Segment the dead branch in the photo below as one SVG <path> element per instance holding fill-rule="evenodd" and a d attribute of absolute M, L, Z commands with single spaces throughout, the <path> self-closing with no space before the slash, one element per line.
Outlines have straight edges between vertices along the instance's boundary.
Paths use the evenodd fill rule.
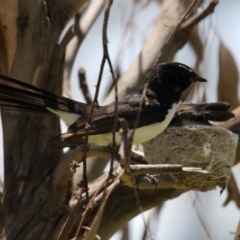
<path fill-rule="evenodd" d="M 161 52 L 161 56 L 158 60 L 158 62 L 167 62 L 171 60 L 179 48 L 181 48 L 186 42 L 189 34 L 191 30 L 202 18 L 206 17 L 206 13 L 210 14 L 212 11 L 205 11 L 198 13 L 194 16 L 188 19 L 179 25 L 177 24 L 181 23 L 183 14 L 186 12 L 192 1 L 185 1 L 183 5 L 182 1 L 163 1 L 161 5 L 161 9 L 152 31 L 141 52 L 138 56 L 133 62 L 127 71 L 121 77 L 118 81 L 119 85 L 119 96 L 120 98 L 126 95 L 138 87 L 145 83 L 145 75 L 147 70 L 152 66 L 156 59 Z M 105 98 L 104 104 L 110 103 L 113 99 L 113 91 L 111 91 L 106 99 Z M 168 25 L 175 26 L 174 30 Z M 211 6 L 215 4 L 210 3 Z M 209 7 L 205 8 L 209 10 Z M 169 35 L 171 37 L 169 40 Z M 199 1 L 198 7 L 200 3 Z M 166 42 L 168 43 L 166 46 Z"/>
<path fill-rule="evenodd" d="M 86 12 L 79 22 L 75 22 L 75 24 L 69 28 L 69 29 L 63 38 L 63 39 L 60 44 L 60 48 L 66 49 L 65 63 L 64 74 L 64 79 L 69 80 L 72 69 L 73 64 L 76 58 L 76 56 L 80 47 L 82 42 L 101 12 L 105 4 L 105 0 L 95 0 L 90 2 L 90 4 Z"/>

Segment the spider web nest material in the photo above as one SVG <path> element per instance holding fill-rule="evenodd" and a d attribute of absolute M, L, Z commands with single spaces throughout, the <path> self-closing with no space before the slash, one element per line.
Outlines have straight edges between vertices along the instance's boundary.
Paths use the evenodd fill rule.
<path fill-rule="evenodd" d="M 185 167 L 198 167 L 208 171 L 208 174 L 192 173 L 184 172 L 171 174 L 174 180 L 173 185 L 182 188 L 194 190 L 205 191 L 211 190 L 219 186 L 223 191 L 231 175 L 231 167 L 233 166 L 235 159 L 235 155 L 238 139 L 238 135 L 232 133 L 224 128 L 211 126 L 191 125 L 192 126 L 174 127 L 168 128 L 160 135 L 148 142 L 144 143 L 145 156 L 150 164 L 181 164 Z"/>

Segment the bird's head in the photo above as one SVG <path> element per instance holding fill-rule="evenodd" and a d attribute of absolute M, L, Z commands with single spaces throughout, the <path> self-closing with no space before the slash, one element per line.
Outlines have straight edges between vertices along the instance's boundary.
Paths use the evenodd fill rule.
<path fill-rule="evenodd" d="M 184 64 L 176 62 L 171 62 L 169 63 L 164 63 L 156 65 L 147 76 L 148 83 L 150 88 L 159 96 L 164 96 L 164 100 L 165 99 L 173 98 L 171 99 L 178 102 L 180 98 L 182 92 L 188 88 L 193 82 L 207 82 L 207 80 L 199 76 L 194 72 L 192 68 Z"/>

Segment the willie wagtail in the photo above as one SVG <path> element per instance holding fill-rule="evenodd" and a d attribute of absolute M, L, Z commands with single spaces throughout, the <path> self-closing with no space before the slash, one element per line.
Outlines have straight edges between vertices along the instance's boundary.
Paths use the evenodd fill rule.
<path fill-rule="evenodd" d="M 68 131 L 50 140 L 50 149 L 56 149 L 84 144 L 85 130 L 85 125 L 89 114 L 90 106 L 58 95 L 51 92 L 0 74 L 0 106 L 4 108 L 32 112 L 55 114 L 64 120 L 69 126 Z M 165 63 L 156 65 L 147 75 L 146 96 L 143 103 L 140 116 L 134 136 L 133 143 L 143 143 L 155 137 L 159 134 L 167 127 L 174 115 L 182 92 L 189 87 L 192 82 L 204 82 L 208 81 L 197 75 L 191 68 L 184 64 L 175 62 Z M 92 118 L 92 126 L 89 131 L 89 142 L 93 143 L 100 146 L 107 146 L 111 143 L 112 135 L 111 133 L 113 125 L 115 104 L 113 103 L 95 108 Z M 145 86 L 143 86 L 118 101 L 118 117 L 126 119 L 128 123 L 129 128 L 133 129 L 134 127 L 142 96 Z M 120 145 L 121 137 L 119 133 L 120 126 L 118 123 L 116 134 L 116 143 Z"/>

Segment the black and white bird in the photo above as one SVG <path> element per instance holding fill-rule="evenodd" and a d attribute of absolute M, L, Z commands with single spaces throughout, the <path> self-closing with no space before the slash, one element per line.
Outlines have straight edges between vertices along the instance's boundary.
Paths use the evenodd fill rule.
<path fill-rule="evenodd" d="M 150 140 L 158 135 L 167 127 L 174 115 L 182 93 L 185 90 L 194 82 L 204 82 L 208 81 L 197 75 L 191 68 L 184 64 L 175 62 L 165 63 L 157 65 L 148 73 L 146 84 L 118 101 L 118 117 L 126 119 L 130 130 L 134 128 L 140 105 L 144 89 L 146 88 L 146 95 L 142 106 L 139 120 L 136 127 L 134 136 L 133 143 L 142 143 Z M 0 74 L 0 106 L 3 108 L 32 112 L 54 114 L 58 116 L 69 125 L 68 131 L 50 140 L 50 149 L 56 149 L 84 144 L 85 130 L 85 126 L 90 109 L 89 105 L 55 94 L 54 93 Z M 111 142 L 115 111 L 115 102 L 108 105 L 95 108 L 92 118 L 92 126 L 89 131 L 89 142 L 93 143 L 100 146 L 108 146 Z M 121 137 L 119 133 L 120 126 L 118 123 L 116 134 L 116 143 L 120 145 Z"/>

